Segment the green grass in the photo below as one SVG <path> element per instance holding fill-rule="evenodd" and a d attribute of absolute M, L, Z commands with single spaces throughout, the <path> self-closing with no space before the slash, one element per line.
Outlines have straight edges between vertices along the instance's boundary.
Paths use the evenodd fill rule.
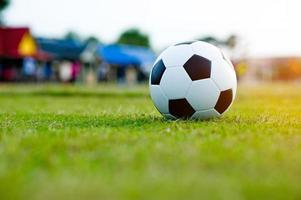
<path fill-rule="evenodd" d="M 151 103 L 146 87 L 128 88 L 119 88 L 109 85 L 105 85 L 92 88 L 76 86 L 58 86 L 54 85 L 34 86 L 18 85 L 20 86 L 4 85 L 0 86 L 0 199 L 99 199 L 103 200 L 122 199 L 231 199 L 301 199 L 301 87 L 296 84 L 270 84 L 266 85 L 240 86 L 237 98 L 231 110 L 221 118 L 208 121 L 166 121 L 160 116 Z"/>

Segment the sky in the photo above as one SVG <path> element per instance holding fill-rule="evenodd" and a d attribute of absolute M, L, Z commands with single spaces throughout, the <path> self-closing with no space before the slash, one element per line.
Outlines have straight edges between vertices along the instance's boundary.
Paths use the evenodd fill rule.
<path fill-rule="evenodd" d="M 277 56 L 301 56 L 301 27 L 300 23 L 301 17 L 301 0 L 184 0 L 80 0 L 11 0 L 10 7 L 5 11 L 4 16 L 7 24 L 13 26 L 29 26 L 34 34 L 39 36 L 54 37 L 58 37 L 62 36 L 69 31 L 75 31 L 84 37 L 94 35 L 106 43 L 114 42 L 122 31 L 135 26 L 150 35 L 152 44 L 154 48 L 159 50 L 172 44 L 199 38 L 203 36 L 210 35 L 223 39 L 232 34 L 239 35 L 241 47 L 245 51 L 247 55 L 252 57 Z"/>

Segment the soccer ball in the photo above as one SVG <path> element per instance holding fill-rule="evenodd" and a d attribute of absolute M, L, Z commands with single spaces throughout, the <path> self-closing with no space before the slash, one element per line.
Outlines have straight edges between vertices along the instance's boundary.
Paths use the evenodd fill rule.
<path fill-rule="evenodd" d="M 169 47 L 163 51 L 156 61 L 151 71 L 149 83 L 151 97 L 157 110 L 164 116 L 169 119 L 207 119 L 221 116 L 227 111 L 233 102 L 236 94 L 237 86 L 236 74 L 233 66 L 231 62 L 223 53 L 220 49 L 208 43 L 199 41 L 194 41 L 177 44 Z"/>

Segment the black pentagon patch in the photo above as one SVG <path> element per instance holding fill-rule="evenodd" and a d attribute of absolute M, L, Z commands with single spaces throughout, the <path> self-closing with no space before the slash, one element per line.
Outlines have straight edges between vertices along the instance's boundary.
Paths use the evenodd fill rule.
<path fill-rule="evenodd" d="M 197 55 L 193 55 L 183 66 L 186 71 L 190 77 L 192 81 L 203 79 L 210 78 L 211 72 L 211 61 L 201 56 Z"/>
<path fill-rule="evenodd" d="M 193 43 L 197 41 L 186 41 L 188 42 L 184 42 L 173 45 L 175 46 L 184 45 L 188 45 Z"/>
<path fill-rule="evenodd" d="M 159 85 L 164 72 L 166 69 L 166 68 L 162 60 L 162 59 L 158 61 L 154 66 L 152 70 L 151 77 L 151 84 L 155 85 Z"/>
<path fill-rule="evenodd" d="M 186 99 L 175 99 L 173 100 L 169 100 L 169 113 L 174 116 L 178 118 L 187 119 L 191 117 L 195 112 L 195 111 Z"/>
<path fill-rule="evenodd" d="M 232 89 L 227 90 L 223 91 L 222 91 L 219 96 L 216 106 L 215 105 L 215 110 L 219 112 L 221 115 L 224 111 L 225 112 L 232 102 L 233 98 L 233 94 Z"/>

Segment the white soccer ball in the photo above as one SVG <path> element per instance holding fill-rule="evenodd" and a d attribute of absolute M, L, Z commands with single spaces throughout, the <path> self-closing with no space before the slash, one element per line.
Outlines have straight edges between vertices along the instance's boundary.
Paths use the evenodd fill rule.
<path fill-rule="evenodd" d="M 151 72 L 149 84 L 151 97 L 157 110 L 164 116 L 169 119 L 207 119 L 220 116 L 226 112 L 232 104 L 236 94 L 237 86 L 237 81 L 235 71 L 231 62 L 223 53 L 220 49 L 208 43 L 196 41 L 177 44 L 172 46 L 162 52 L 156 61 Z"/>

